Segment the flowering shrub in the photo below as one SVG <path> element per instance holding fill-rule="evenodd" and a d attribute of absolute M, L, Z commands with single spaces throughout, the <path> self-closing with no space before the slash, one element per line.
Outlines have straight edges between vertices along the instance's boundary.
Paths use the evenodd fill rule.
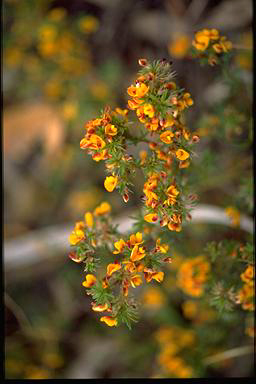
<path fill-rule="evenodd" d="M 197 198 L 192 189 L 189 176 L 190 172 L 189 168 L 195 156 L 194 146 L 200 140 L 197 132 L 191 133 L 186 124 L 185 113 L 194 103 L 191 94 L 177 84 L 171 63 L 164 59 L 150 63 L 145 59 L 140 59 L 139 64 L 142 68 L 133 84 L 128 87 L 128 109 L 106 107 L 98 118 L 88 121 L 85 125 L 85 134 L 80 143 L 80 148 L 86 151 L 96 162 L 104 161 L 108 175 L 104 182 L 105 189 L 109 192 L 116 190 L 121 194 L 124 202 L 128 202 L 134 184 L 133 178 L 138 170 L 144 177 L 143 196 L 144 207 L 143 212 L 138 214 L 131 234 L 124 235 L 114 226 L 110 214 L 111 206 L 105 201 L 93 212 L 87 212 L 83 221 L 76 223 L 75 228 L 70 237 L 70 242 L 74 249 L 69 256 L 73 261 L 84 264 L 86 273 L 85 280 L 82 284 L 92 298 L 92 311 L 105 313 L 99 320 L 112 327 L 125 323 L 130 329 L 132 322 L 138 320 L 138 305 L 133 294 L 135 288 L 151 282 L 162 283 L 169 264 L 175 261 L 173 241 L 183 229 L 183 223 L 191 219 L 191 211 Z M 211 242 L 207 246 L 203 255 L 183 260 L 175 271 L 176 285 L 183 293 L 192 298 L 198 298 L 220 312 L 233 310 L 236 305 L 241 304 L 244 310 L 253 310 L 253 282 L 252 249 L 249 243 L 245 245 L 235 243 Z M 209 64 L 223 64 L 221 59 L 226 60 L 233 45 L 215 29 L 205 29 L 196 33 L 193 42 L 192 53 L 204 63 L 206 58 Z M 181 349 L 194 342 L 194 336 L 189 334 L 187 342 L 174 348 L 171 336 L 169 344 L 164 345 L 159 357 L 159 363 L 166 372 L 181 377 L 191 377 L 194 371 L 175 354 Z M 196 303 L 188 300 L 183 306 L 184 315 L 191 319 L 197 317 L 198 308 Z M 165 304 L 165 299 L 153 287 L 149 294 L 144 294 L 144 301 L 148 306 L 152 302 L 155 307 L 156 297 Z M 240 222 L 240 214 L 235 208 L 229 207 L 225 210 L 235 228 Z M 142 128 L 133 129 L 129 110 L 133 111 Z M 136 155 L 129 154 L 140 142 L 147 147 Z M 215 312 L 212 317 L 205 311 L 199 322 L 214 318 Z M 241 262 L 246 264 L 246 269 L 241 272 Z M 241 288 L 239 273 L 244 284 Z"/>

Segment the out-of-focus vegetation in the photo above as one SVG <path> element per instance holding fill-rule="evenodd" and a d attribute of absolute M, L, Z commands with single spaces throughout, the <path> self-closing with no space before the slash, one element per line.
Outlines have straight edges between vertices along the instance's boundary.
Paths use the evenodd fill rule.
<path fill-rule="evenodd" d="M 253 249 L 251 236 L 239 228 L 241 215 L 253 216 L 252 139 L 252 42 L 250 1 L 165 1 L 161 0 L 137 1 L 123 1 L 5 0 L 3 6 L 4 182 L 4 233 L 6 242 L 19 236 L 44 227 L 69 223 L 83 216 L 86 211 L 93 210 L 103 200 L 109 201 L 115 214 L 138 208 L 140 204 L 141 181 L 139 174 L 135 178 L 136 189 L 126 206 L 117 193 L 110 194 L 103 189 L 104 168 L 79 149 L 84 123 L 97 116 L 106 104 L 126 108 L 127 100 L 123 91 L 132 81 L 137 69 L 137 60 L 141 57 L 172 60 L 180 84 L 192 94 L 195 103 L 185 122 L 201 137 L 196 161 L 191 165 L 190 182 L 201 203 L 216 205 L 225 209 L 230 219 L 230 226 L 200 224 L 188 225 L 171 246 L 172 265 L 166 269 L 164 282 L 161 286 L 156 282 L 140 290 L 142 319 L 130 331 L 124 328 L 108 328 L 97 321 L 81 283 L 85 279 L 82 271 L 64 255 L 60 255 L 60 263 L 44 275 L 32 271 L 26 279 L 9 282 L 6 277 L 5 298 L 5 378 L 61 378 L 184 377 L 248 377 L 252 375 L 252 343 L 254 335 L 253 311 L 235 303 L 234 294 L 225 284 L 225 273 L 233 273 L 233 262 L 241 259 L 239 274 L 245 273 L 248 260 L 252 260 Z M 194 32 L 205 27 L 219 28 L 233 42 L 231 66 L 221 71 L 219 67 L 201 66 L 189 53 Z M 216 270 L 219 281 L 215 288 L 216 299 L 209 303 L 194 296 L 180 283 L 183 263 L 202 255 L 211 263 L 219 257 L 226 259 L 227 271 Z M 237 357 L 217 357 L 215 362 L 207 358 L 240 347 Z M 243 277 L 234 283 L 242 292 L 246 284 Z M 193 268 L 190 264 L 185 267 L 191 272 Z"/>

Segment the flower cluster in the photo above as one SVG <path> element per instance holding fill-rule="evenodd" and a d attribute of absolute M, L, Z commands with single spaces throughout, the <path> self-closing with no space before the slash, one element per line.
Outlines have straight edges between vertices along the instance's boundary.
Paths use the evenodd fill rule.
<path fill-rule="evenodd" d="M 129 199 L 128 194 L 129 176 L 133 167 L 134 167 L 133 158 L 126 153 L 125 146 L 125 135 L 128 129 L 128 117 L 127 119 L 128 110 L 117 108 L 113 111 L 108 107 L 106 107 L 101 117 L 88 121 L 85 125 L 86 132 L 84 137 L 80 142 L 80 148 L 85 149 L 92 157 L 92 159 L 98 162 L 102 160 L 106 160 L 106 170 L 112 174 L 106 177 L 104 184 L 105 187 L 108 192 L 112 192 L 117 187 L 126 202 Z"/>
<path fill-rule="evenodd" d="M 79 263 L 85 263 L 85 272 L 91 272 L 86 274 L 85 281 L 81 284 L 87 289 L 87 293 L 93 297 L 92 310 L 96 312 L 108 312 L 99 319 L 110 326 L 115 326 L 124 321 L 129 327 L 131 321 L 136 321 L 136 304 L 129 288 L 135 288 L 143 283 L 143 276 L 146 283 L 153 281 L 160 283 L 164 280 L 164 272 L 160 270 L 161 265 L 171 262 L 171 258 L 167 254 L 169 250 L 169 246 L 161 242 L 160 238 L 157 238 L 154 246 L 146 246 L 141 232 L 133 233 L 125 240 L 119 236 L 118 232 L 112 225 L 109 213 L 111 209 L 108 203 L 104 202 L 92 212 L 85 212 L 84 221 L 77 222 L 73 231 L 70 236 L 70 245 L 76 248 L 69 255 L 72 260 Z M 102 277 L 100 278 L 91 273 L 95 271 L 100 271 Z M 98 258 L 99 255 L 103 256 L 104 251 L 104 258 Z"/>
<path fill-rule="evenodd" d="M 255 293 L 254 289 L 255 271 L 253 266 L 249 265 L 246 269 L 241 275 L 241 279 L 244 283 L 243 287 L 240 289 L 237 295 L 237 303 L 241 304 L 243 309 L 245 310 L 254 311 L 254 297 Z"/>
<path fill-rule="evenodd" d="M 194 40 L 192 41 L 192 45 L 194 48 L 193 52 L 196 57 L 205 58 L 207 62 L 211 65 L 215 65 L 215 64 L 219 63 L 219 58 L 224 54 L 228 53 L 232 48 L 232 43 L 228 40 L 226 36 L 220 36 L 218 29 L 204 29 L 195 33 Z"/>
<path fill-rule="evenodd" d="M 191 348 L 195 343 L 196 339 L 194 331 L 187 330 L 185 329 L 173 326 L 165 326 L 157 330 L 155 334 L 155 338 L 161 348 L 158 357 L 158 363 L 161 369 L 165 375 L 170 375 L 174 377 L 181 378 L 189 378 L 193 376 L 193 371 L 191 367 L 178 355 L 182 350 L 182 354 L 186 348 Z"/>
<path fill-rule="evenodd" d="M 184 122 L 183 111 L 194 104 L 190 94 L 177 86 L 173 79 L 174 73 L 171 69 L 171 64 L 165 60 L 156 61 L 151 64 L 145 59 L 140 59 L 139 64 L 143 67 L 139 73 L 134 85 L 129 86 L 127 92 L 133 98 L 128 101 L 128 108 L 135 111 L 140 123 L 142 123 L 146 129 L 140 137 L 136 136 L 130 132 L 129 127 L 131 123 L 128 119 L 128 110 L 117 108 L 112 112 L 108 106 L 100 117 L 85 123 L 86 134 L 80 142 L 80 147 L 87 150 L 95 161 L 105 160 L 105 165 L 110 175 L 106 177 L 104 184 L 107 191 L 112 192 L 116 187 L 126 203 L 129 199 L 130 185 L 132 185 L 131 177 L 137 168 L 143 172 L 145 179 L 144 188 L 146 211 L 145 220 L 150 223 L 156 222 L 159 218 L 162 226 L 167 225 L 169 230 L 179 232 L 182 227 L 182 220 L 189 218 L 189 210 L 191 206 L 191 199 L 183 193 L 184 185 L 184 177 L 182 169 L 189 167 L 193 153 L 193 145 L 199 141 L 198 135 L 191 135 Z M 140 160 L 136 159 L 126 151 L 129 144 L 136 145 L 141 142 L 148 144 L 148 150 L 140 152 Z"/>
<path fill-rule="evenodd" d="M 210 270 L 210 265 L 203 256 L 199 256 L 195 258 L 184 262 L 183 262 L 179 270 L 178 277 L 177 285 L 186 293 L 191 296 L 196 297 L 200 297 L 203 293 L 204 285 L 208 278 L 208 274 Z"/>

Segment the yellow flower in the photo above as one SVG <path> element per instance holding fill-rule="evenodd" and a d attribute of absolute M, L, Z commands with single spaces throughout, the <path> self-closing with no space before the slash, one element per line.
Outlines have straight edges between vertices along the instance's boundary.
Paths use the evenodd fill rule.
<path fill-rule="evenodd" d="M 178 279 L 177 284 L 184 292 L 192 296 L 196 297 L 200 297 L 203 293 L 203 284 L 207 281 L 208 277 L 208 273 L 210 269 L 210 264 L 204 260 L 204 257 L 200 256 L 193 259 L 188 260 L 181 265 L 178 275 Z"/>
<path fill-rule="evenodd" d="M 132 246 L 141 244 L 145 241 L 142 240 L 142 233 L 138 232 L 135 234 L 130 235 L 130 245 Z"/>
<path fill-rule="evenodd" d="M 191 97 L 190 93 L 186 92 L 185 94 L 184 92 L 183 99 L 184 100 L 182 100 L 186 108 L 187 107 L 188 107 L 194 104 L 193 99 Z"/>
<path fill-rule="evenodd" d="M 174 137 L 174 133 L 168 130 L 164 132 L 160 135 L 160 140 L 165 143 L 167 144 L 171 144 L 173 142 L 172 138 Z"/>
<path fill-rule="evenodd" d="M 183 58 L 185 56 L 189 49 L 191 43 L 190 39 L 187 35 L 183 35 L 176 38 L 176 39 L 169 44 L 168 49 L 170 53 L 173 57 L 179 58 Z"/>
<path fill-rule="evenodd" d="M 17 48 L 10 48 L 6 49 L 4 57 L 8 66 L 13 67 L 17 67 L 21 61 L 22 57 L 22 52 Z"/>
<path fill-rule="evenodd" d="M 167 253 L 169 249 L 169 246 L 166 244 L 159 244 L 161 243 L 161 239 L 159 237 L 156 242 L 156 248 L 158 251 L 159 252 L 163 253 Z"/>
<path fill-rule="evenodd" d="M 107 176 L 104 182 L 105 189 L 109 192 L 112 192 L 116 187 L 117 186 L 118 178 L 117 176 Z"/>
<path fill-rule="evenodd" d="M 86 276 L 86 280 L 82 283 L 83 286 L 87 288 L 91 288 L 96 282 L 97 280 L 95 276 L 91 274 L 87 274 Z"/>
<path fill-rule="evenodd" d="M 182 305 L 182 310 L 185 317 L 189 319 L 194 319 L 196 316 L 198 312 L 198 304 L 194 301 L 190 300 L 186 300 Z"/>
<path fill-rule="evenodd" d="M 69 238 L 70 242 L 71 245 L 75 245 L 79 243 L 81 241 L 85 239 L 85 236 L 84 232 L 80 229 L 76 229 L 76 230 L 72 232 Z"/>
<path fill-rule="evenodd" d="M 109 203 L 107 202 L 102 202 L 99 206 L 95 208 L 94 212 L 95 216 L 98 216 L 106 214 L 110 212 L 111 211 L 111 207 Z"/>
<path fill-rule="evenodd" d="M 64 119 L 69 120 L 70 120 L 74 119 L 77 115 L 78 110 L 77 105 L 73 102 L 65 102 L 63 106 L 62 112 Z"/>
<path fill-rule="evenodd" d="M 140 260 L 146 256 L 145 251 L 146 250 L 142 247 L 137 246 L 139 245 L 135 245 L 132 250 L 130 258 L 131 261 L 134 262 Z"/>
<path fill-rule="evenodd" d="M 240 225 L 240 212 L 235 208 L 231 206 L 230 206 L 225 209 L 226 214 L 228 215 L 231 220 L 231 222 L 232 226 L 236 227 Z"/>
<path fill-rule="evenodd" d="M 56 26 L 50 25 L 46 25 L 41 27 L 40 26 L 39 33 L 39 38 L 42 40 L 52 40 L 56 37 L 57 31 L 55 27 Z"/>
<path fill-rule="evenodd" d="M 66 10 L 65 8 L 57 7 L 59 8 L 54 8 L 47 14 L 47 18 L 52 21 L 56 22 L 61 21 L 64 17 L 65 19 L 66 14 Z"/>
<path fill-rule="evenodd" d="M 95 32 L 98 28 L 99 27 L 99 23 L 98 19 L 93 16 L 89 15 L 88 16 L 82 17 L 79 22 L 79 27 L 81 31 L 87 34 Z"/>
<path fill-rule="evenodd" d="M 93 303 L 92 308 L 93 311 L 98 312 L 103 312 L 107 310 L 109 308 L 107 303 L 106 303 L 102 305 L 96 305 L 96 303 Z"/>
<path fill-rule="evenodd" d="M 91 212 L 87 212 L 86 214 L 85 212 L 85 221 L 88 227 L 91 228 L 93 227 L 94 221 L 93 216 Z"/>
<path fill-rule="evenodd" d="M 117 250 L 115 250 L 114 249 L 113 254 L 117 254 L 122 253 L 123 250 L 126 245 L 125 241 L 122 239 L 120 239 L 120 240 L 114 243 L 114 245 Z"/>
<path fill-rule="evenodd" d="M 114 125 L 108 124 L 107 126 L 106 124 L 105 130 L 105 134 L 111 136 L 115 136 L 117 133 L 117 129 Z"/>
<path fill-rule="evenodd" d="M 102 322 L 105 322 L 107 325 L 112 327 L 113 326 L 117 326 L 117 319 L 114 318 L 110 316 L 104 316 L 100 318 L 101 323 Z"/>
<path fill-rule="evenodd" d="M 140 275 L 134 275 L 131 279 L 130 281 L 133 288 L 137 288 L 135 287 L 138 286 L 142 284 L 142 279 Z"/>
<path fill-rule="evenodd" d="M 144 114 L 151 118 L 154 117 L 154 108 L 150 103 L 149 105 L 148 103 L 144 105 L 143 108 Z"/>
<path fill-rule="evenodd" d="M 115 272 L 121 269 L 121 265 L 117 263 L 115 264 L 109 264 L 107 267 L 107 275 L 110 276 Z"/>
<path fill-rule="evenodd" d="M 148 214 L 144 216 L 144 220 L 150 223 L 155 222 L 159 219 L 158 218 L 157 214 Z"/>
<path fill-rule="evenodd" d="M 154 273 L 152 277 L 152 278 L 158 282 L 162 282 L 164 278 L 164 272 L 160 272 L 162 271 L 155 273 Z"/>
<path fill-rule="evenodd" d="M 163 306 L 165 304 L 166 300 L 164 295 L 160 289 L 156 287 L 149 287 L 145 292 L 142 298 L 143 304 L 151 309 L 152 307 L 155 308 L 159 308 Z"/>
<path fill-rule="evenodd" d="M 142 166 L 145 162 L 147 157 L 147 151 L 143 150 L 139 152 L 139 155 L 141 160 L 141 164 Z"/>
<path fill-rule="evenodd" d="M 128 110 L 126 109 L 122 109 L 118 107 L 116 109 L 115 107 L 115 112 L 120 115 L 126 117 L 128 113 Z"/>
<path fill-rule="evenodd" d="M 93 97 L 98 100 L 105 100 L 109 93 L 109 90 L 106 84 L 102 82 L 98 81 L 96 82 L 92 82 L 94 83 L 90 86 L 90 90 Z"/>
<path fill-rule="evenodd" d="M 182 160 L 182 161 L 187 159 L 190 156 L 188 152 L 182 149 L 178 149 L 175 153 L 177 158 L 180 160 Z"/>

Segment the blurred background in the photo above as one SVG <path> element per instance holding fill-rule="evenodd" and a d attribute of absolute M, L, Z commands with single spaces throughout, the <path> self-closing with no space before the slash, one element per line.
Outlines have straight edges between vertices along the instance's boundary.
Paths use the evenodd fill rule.
<path fill-rule="evenodd" d="M 110 194 L 104 190 L 104 164 L 96 163 L 79 148 L 85 121 L 98 116 L 105 105 L 124 108 L 127 104 L 127 88 L 135 78 L 139 58 L 172 60 L 178 83 L 191 93 L 195 103 L 187 117 L 188 127 L 200 135 L 199 154 L 193 169 L 193 189 L 199 196 L 200 204 L 210 204 L 223 209 L 230 205 L 249 218 L 253 215 L 252 135 L 252 1 L 248 0 L 54 0 L 3 0 L 3 109 L 5 286 L 5 378 L 74 378 L 155 377 L 159 376 L 159 345 L 157 337 L 169 325 L 188 338 L 184 353 L 196 377 L 247 376 L 252 375 L 252 359 L 247 357 L 238 360 L 230 359 L 210 367 L 204 365 L 198 356 L 207 347 L 206 355 L 230 348 L 250 338 L 242 330 L 238 331 L 237 344 L 227 339 L 226 330 L 231 328 L 228 321 L 216 321 L 215 314 L 196 308 L 195 302 L 185 314 L 182 309 L 189 298 L 176 291 L 174 273 L 180 260 L 188 256 L 200 254 L 208 240 L 232 239 L 243 242 L 247 240 L 248 234 L 240 228 L 206 223 L 189 226 L 185 229 L 186 245 L 180 239 L 175 246 L 175 260 L 163 287 L 155 285 L 142 292 L 142 317 L 131 332 L 123 328 L 108 329 L 98 322 L 90 309 L 90 301 L 81 286 L 83 275 L 82 269 L 67 257 L 69 250 L 68 235 L 74 222 L 81 219 L 86 211 L 92 210 L 103 200 L 109 201 L 115 218 L 121 211 L 124 218 L 141 206 L 141 179 L 137 174 L 137 188 L 126 206 L 116 192 Z M 232 79 L 223 81 L 219 67 L 200 66 L 198 60 L 192 60 L 189 51 L 194 33 L 203 28 L 216 28 L 233 42 Z M 204 323 L 203 332 L 211 332 L 214 336 L 209 347 L 198 341 L 194 354 L 188 351 L 198 335 L 195 328 Z M 238 319 L 233 319 L 232 327 L 237 325 Z M 189 374 L 185 369 L 182 377 Z"/>

